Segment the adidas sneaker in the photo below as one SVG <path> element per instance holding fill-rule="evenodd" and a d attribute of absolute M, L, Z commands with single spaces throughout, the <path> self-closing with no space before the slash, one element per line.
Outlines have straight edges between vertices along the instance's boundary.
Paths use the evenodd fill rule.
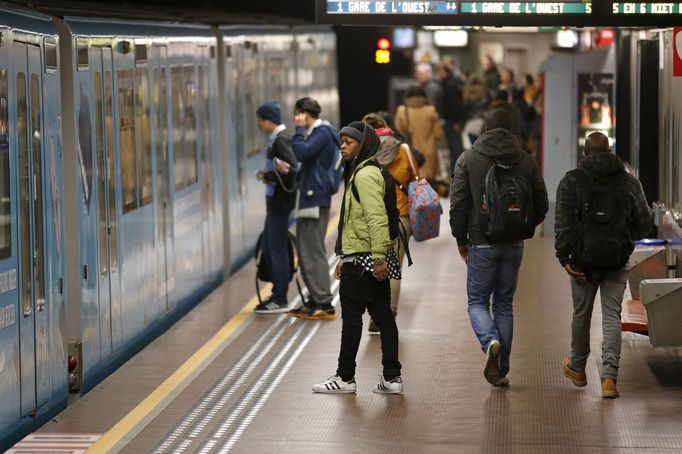
<path fill-rule="evenodd" d="M 377 385 L 373 390 L 374 393 L 385 394 L 403 394 L 403 383 L 401 377 L 399 376 L 389 381 L 385 380 L 384 376 L 380 374 L 380 379 Z"/>
<path fill-rule="evenodd" d="M 338 375 L 333 375 L 324 381 L 313 386 L 311 390 L 315 393 L 327 393 L 331 394 L 338 393 L 356 393 L 357 386 L 354 378 L 347 382 L 343 381 Z"/>

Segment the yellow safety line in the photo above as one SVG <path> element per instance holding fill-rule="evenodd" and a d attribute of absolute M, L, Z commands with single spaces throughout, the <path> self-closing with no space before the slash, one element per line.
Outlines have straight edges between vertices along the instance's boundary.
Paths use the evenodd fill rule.
<path fill-rule="evenodd" d="M 255 294 L 249 302 L 210 339 L 169 377 L 122 419 L 108 431 L 94 444 L 85 452 L 90 453 L 111 452 L 120 441 L 151 413 L 182 383 L 190 377 L 210 356 L 214 354 L 235 331 L 253 314 L 253 310 L 258 303 L 258 298 Z M 328 225 L 326 236 L 335 230 L 338 221 L 338 213 Z M 264 293 L 270 292 L 272 285 L 267 283 L 263 288 Z"/>

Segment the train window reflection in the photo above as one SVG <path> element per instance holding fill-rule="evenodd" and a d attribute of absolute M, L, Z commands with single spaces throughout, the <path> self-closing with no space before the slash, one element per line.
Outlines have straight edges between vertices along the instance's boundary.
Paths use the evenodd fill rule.
<path fill-rule="evenodd" d="M 108 266 L 106 241 L 107 235 L 106 214 L 106 180 L 105 167 L 104 163 L 105 159 L 103 141 L 103 113 L 102 86 L 101 73 L 97 71 L 94 75 L 95 111 L 95 123 L 96 139 L 95 143 L 96 147 L 95 154 L 95 158 L 97 162 L 98 200 L 99 230 L 99 239 L 100 251 L 99 255 L 100 273 L 104 276 L 108 270 Z"/>
<path fill-rule="evenodd" d="M 134 137 L 133 103 L 132 70 L 131 69 L 117 71 L 118 83 L 119 111 L 120 119 L 120 150 L 123 206 L 123 212 L 127 213 L 137 208 L 137 174 Z"/>
<path fill-rule="evenodd" d="M 30 202 L 29 171 L 30 165 L 27 135 L 28 123 L 26 97 L 27 86 L 25 73 L 19 72 L 17 76 L 17 129 L 19 161 L 19 177 L 20 225 L 21 237 L 20 241 L 21 261 L 21 284 L 23 313 L 25 317 L 30 316 L 32 311 L 32 294 L 31 289 L 32 285 L 31 278 L 32 253 L 30 241 Z"/>
<path fill-rule="evenodd" d="M 33 255 L 34 259 L 35 285 L 35 296 L 38 303 L 38 311 L 44 310 L 45 294 L 45 262 L 44 239 L 43 194 L 42 192 L 43 188 L 42 177 L 43 173 L 42 164 L 42 142 L 40 89 L 41 85 L 37 74 L 32 73 L 30 90 L 31 98 L 31 115 L 32 137 L 34 197 L 34 250 Z"/>
<path fill-rule="evenodd" d="M 109 191 L 109 231 L 111 268 L 114 272 L 117 268 L 117 238 L 116 205 L 116 190 L 114 160 L 114 147 L 113 130 L 114 124 L 113 115 L 112 82 L 111 71 L 105 71 L 105 108 L 106 130 L 106 161 L 108 168 L 107 174 Z"/>
<path fill-rule="evenodd" d="M 151 137 L 149 115 L 148 76 L 146 68 L 140 68 L 135 70 L 135 84 L 136 88 L 135 120 L 136 142 L 137 154 L 140 160 L 140 207 L 149 204 L 152 200 L 152 170 Z"/>
<path fill-rule="evenodd" d="M 197 148 L 196 143 L 197 139 L 196 128 L 196 116 L 195 111 L 196 107 L 195 102 L 196 93 L 194 77 L 194 67 L 188 65 L 185 69 L 185 97 L 186 103 L 184 136 L 185 140 L 185 147 L 187 159 L 187 186 L 195 184 L 198 180 L 197 171 Z"/>
<path fill-rule="evenodd" d="M 7 74 L 6 70 L 0 70 L 0 260 L 8 258 L 12 255 L 11 246 L 11 207 L 9 150 L 7 134 L 8 109 L 7 104 Z"/>
<path fill-rule="evenodd" d="M 173 145 L 174 179 L 175 191 L 185 188 L 185 153 L 183 140 L 184 134 L 183 127 L 184 121 L 185 108 L 183 84 L 183 68 L 176 66 L 171 68 L 171 81 L 172 123 Z"/>

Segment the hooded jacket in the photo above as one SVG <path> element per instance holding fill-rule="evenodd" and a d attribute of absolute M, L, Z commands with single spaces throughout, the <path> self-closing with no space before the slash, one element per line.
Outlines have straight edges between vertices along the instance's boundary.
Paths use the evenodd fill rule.
<path fill-rule="evenodd" d="M 625 171 L 624 164 L 617 155 L 604 152 L 588 156 L 580 162 L 579 167 L 597 178 L 610 179 L 623 175 L 621 182 L 622 190 L 618 191 L 627 213 L 630 225 L 630 238 L 635 241 L 647 235 L 653 226 L 653 212 L 648 206 L 640 181 Z M 561 265 L 565 266 L 571 262 L 570 255 L 575 246 L 577 240 L 576 235 L 577 217 L 578 209 L 577 204 L 580 188 L 577 179 L 569 172 L 561 180 L 557 189 L 555 224 L 555 243 L 556 255 Z"/>
<path fill-rule="evenodd" d="M 379 138 L 371 127 L 367 126 L 363 134 L 360 151 L 353 164 L 346 166 L 346 180 L 342 210 L 339 222 L 336 254 L 345 255 L 370 252 L 374 259 L 385 259 L 387 251 L 393 246 L 390 237 L 386 209 L 384 203 L 385 183 L 380 169 L 373 165 L 366 165 L 371 161 L 376 161 L 375 155 L 380 145 Z M 351 190 L 352 185 L 356 187 L 360 200 L 356 199 Z"/>
<path fill-rule="evenodd" d="M 465 151 L 457 161 L 453 175 L 450 194 L 450 223 L 452 234 L 457 240 L 459 246 L 490 243 L 480 231 L 479 223 L 481 200 L 487 171 L 493 161 L 506 165 L 518 165 L 527 177 L 533 193 L 534 225 L 538 225 L 543 221 L 548 210 L 548 199 L 546 187 L 536 161 L 522 149 L 515 135 L 506 129 L 496 128 L 481 134 L 470 150 Z"/>
<path fill-rule="evenodd" d="M 320 122 L 306 138 L 306 127 L 296 127 L 292 142 L 292 146 L 295 156 L 301 164 L 301 168 L 299 172 L 299 196 L 298 207 L 302 209 L 314 207 L 330 207 L 332 194 L 326 189 L 323 183 L 326 177 L 324 173 L 330 166 L 340 146 L 339 131 L 334 128 L 326 122 Z"/>

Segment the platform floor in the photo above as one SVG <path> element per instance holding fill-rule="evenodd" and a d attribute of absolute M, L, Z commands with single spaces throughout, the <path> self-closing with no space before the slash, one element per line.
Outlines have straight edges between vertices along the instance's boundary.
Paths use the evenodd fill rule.
<path fill-rule="evenodd" d="M 523 453 L 682 452 L 682 348 L 652 348 L 645 336 L 624 332 L 619 383 L 620 399 L 608 400 L 600 398 L 599 369 L 601 318 L 597 304 L 593 319 L 592 338 L 593 353 L 587 365 L 588 387 L 576 388 L 561 374 L 561 359 L 569 352 L 571 306 L 569 281 L 554 257 L 553 238 L 539 236 L 527 242 L 515 302 L 515 333 L 508 388 L 494 388 L 483 379 L 484 356 L 469 325 L 466 297 L 466 271 L 443 215 L 442 237 L 421 244 L 411 243 L 415 266 L 405 270 L 398 317 L 405 395 L 375 395 L 371 391 L 381 370 L 379 336 L 363 336 L 358 356 L 357 395 L 312 395 L 310 386 L 335 372 L 340 336 L 341 318 L 331 321 L 302 321 L 285 315 L 259 316 L 251 313 L 205 367 L 159 402 L 143 408 L 135 425 L 116 428 L 119 440 L 114 449 L 129 453 L 154 452 L 321 453 Z M 41 432 L 80 433 L 104 433 L 116 425 L 243 307 L 253 295 L 252 268 L 248 265 L 155 342 L 43 428 Z M 95 444 L 93 453 L 104 448 Z"/>

